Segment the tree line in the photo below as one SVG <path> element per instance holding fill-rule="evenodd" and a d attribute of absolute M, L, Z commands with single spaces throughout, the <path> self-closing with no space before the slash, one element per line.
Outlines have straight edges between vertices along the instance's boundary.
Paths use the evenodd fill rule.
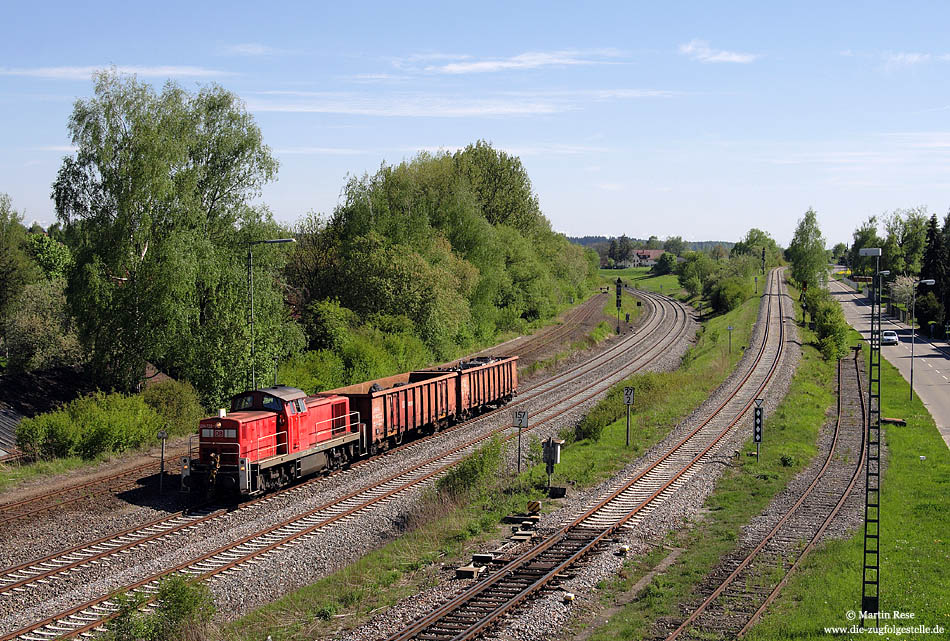
<path fill-rule="evenodd" d="M 593 249 L 598 255 L 601 267 L 612 268 L 621 266 L 633 260 L 638 250 L 663 250 L 675 257 L 681 257 L 687 251 L 709 252 L 717 258 L 726 258 L 734 243 L 714 241 L 684 241 L 681 236 L 671 236 L 662 241 L 654 235 L 645 240 L 627 237 L 625 234 L 618 237 L 593 236 L 573 237 L 568 238 L 572 243 Z"/>
<path fill-rule="evenodd" d="M 277 371 L 314 391 L 444 359 L 550 316 L 593 287 L 598 258 L 550 229 L 521 161 L 480 140 L 455 153 L 421 154 L 397 165 L 383 165 L 375 173 L 347 179 L 339 205 L 327 215 L 311 212 L 292 225 L 279 224 L 259 198 L 263 186 L 277 178 L 278 163 L 240 98 L 214 84 L 191 94 L 170 81 L 160 90 L 111 70 L 96 75 L 92 97 L 77 100 L 67 125 L 76 152 L 65 157 L 51 187 L 58 222 L 47 231 L 26 229 L 8 196 L 0 200 L 0 331 L 8 371 L 81 363 L 104 390 L 133 391 L 140 385 L 146 363 L 193 384 L 207 407 L 249 386 L 251 340 L 247 251 L 254 241 L 293 237 L 294 245 L 253 245 L 254 366 L 264 381 Z"/>
<path fill-rule="evenodd" d="M 856 275 L 873 276 L 876 263 L 874 258 L 859 255 L 861 248 L 881 248 L 880 270 L 890 272 L 885 278 L 892 301 L 909 308 L 916 292 L 916 317 L 923 328 L 932 325 L 934 336 L 946 335 L 947 311 L 950 307 L 950 212 L 940 221 L 936 214 L 927 215 L 926 207 L 899 209 L 880 217 L 872 215 L 854 230 L 850 247 L 838 254 Z M 920 280 L 934 279 L 934 285 L 917 284 Z"/>

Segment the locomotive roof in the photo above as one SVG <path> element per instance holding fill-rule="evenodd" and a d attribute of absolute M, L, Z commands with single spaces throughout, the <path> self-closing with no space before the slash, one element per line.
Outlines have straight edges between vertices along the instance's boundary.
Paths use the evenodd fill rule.
<path fill-rule="evenodd" d="M 259 392 L 267 394 L 285 401 L 289 401 L 307 397 L 306 393 L 300 389 L 281 385 L 277 385 L 277 386 L 259 389 Z"/>

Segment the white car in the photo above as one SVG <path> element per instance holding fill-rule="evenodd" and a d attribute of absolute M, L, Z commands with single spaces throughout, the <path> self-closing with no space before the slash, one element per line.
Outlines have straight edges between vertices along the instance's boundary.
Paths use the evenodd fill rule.
<path fill-rule="evenodd" d="M 881 332 L 881 345 L 897 345 L 899 341 L 898 335 L 895 331 L 891 330 L 885 330 Z"/>

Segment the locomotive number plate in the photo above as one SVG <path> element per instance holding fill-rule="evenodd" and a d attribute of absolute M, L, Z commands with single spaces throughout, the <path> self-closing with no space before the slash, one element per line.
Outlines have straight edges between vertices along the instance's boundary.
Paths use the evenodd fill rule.
<path fill-rule="evenodd" d="M 217 428 L 214 432 L 214 438 L 224 438 L 224 430 L 217 430 Z"/>

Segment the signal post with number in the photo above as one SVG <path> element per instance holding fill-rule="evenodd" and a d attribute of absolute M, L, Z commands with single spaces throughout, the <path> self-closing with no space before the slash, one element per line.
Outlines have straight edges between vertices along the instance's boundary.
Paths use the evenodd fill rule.
<path fill-rule="evenodd" d="M 630 447 L 630 415 L 631 407 L 634 403 L 635 391 L 635 387 L 624 387 L 623 393 L 624 397 L 624 403 L 626 407 L 626 446 Z"/>
<path fill-rule="evenodd" d="M 528 412 L 525 410 L 514 410 L 512 413 L 512 426 L 518 428 L 518 474 L 521 474 L 522 458 L 522 430 L 529 427 L 529 421 Z"/>

